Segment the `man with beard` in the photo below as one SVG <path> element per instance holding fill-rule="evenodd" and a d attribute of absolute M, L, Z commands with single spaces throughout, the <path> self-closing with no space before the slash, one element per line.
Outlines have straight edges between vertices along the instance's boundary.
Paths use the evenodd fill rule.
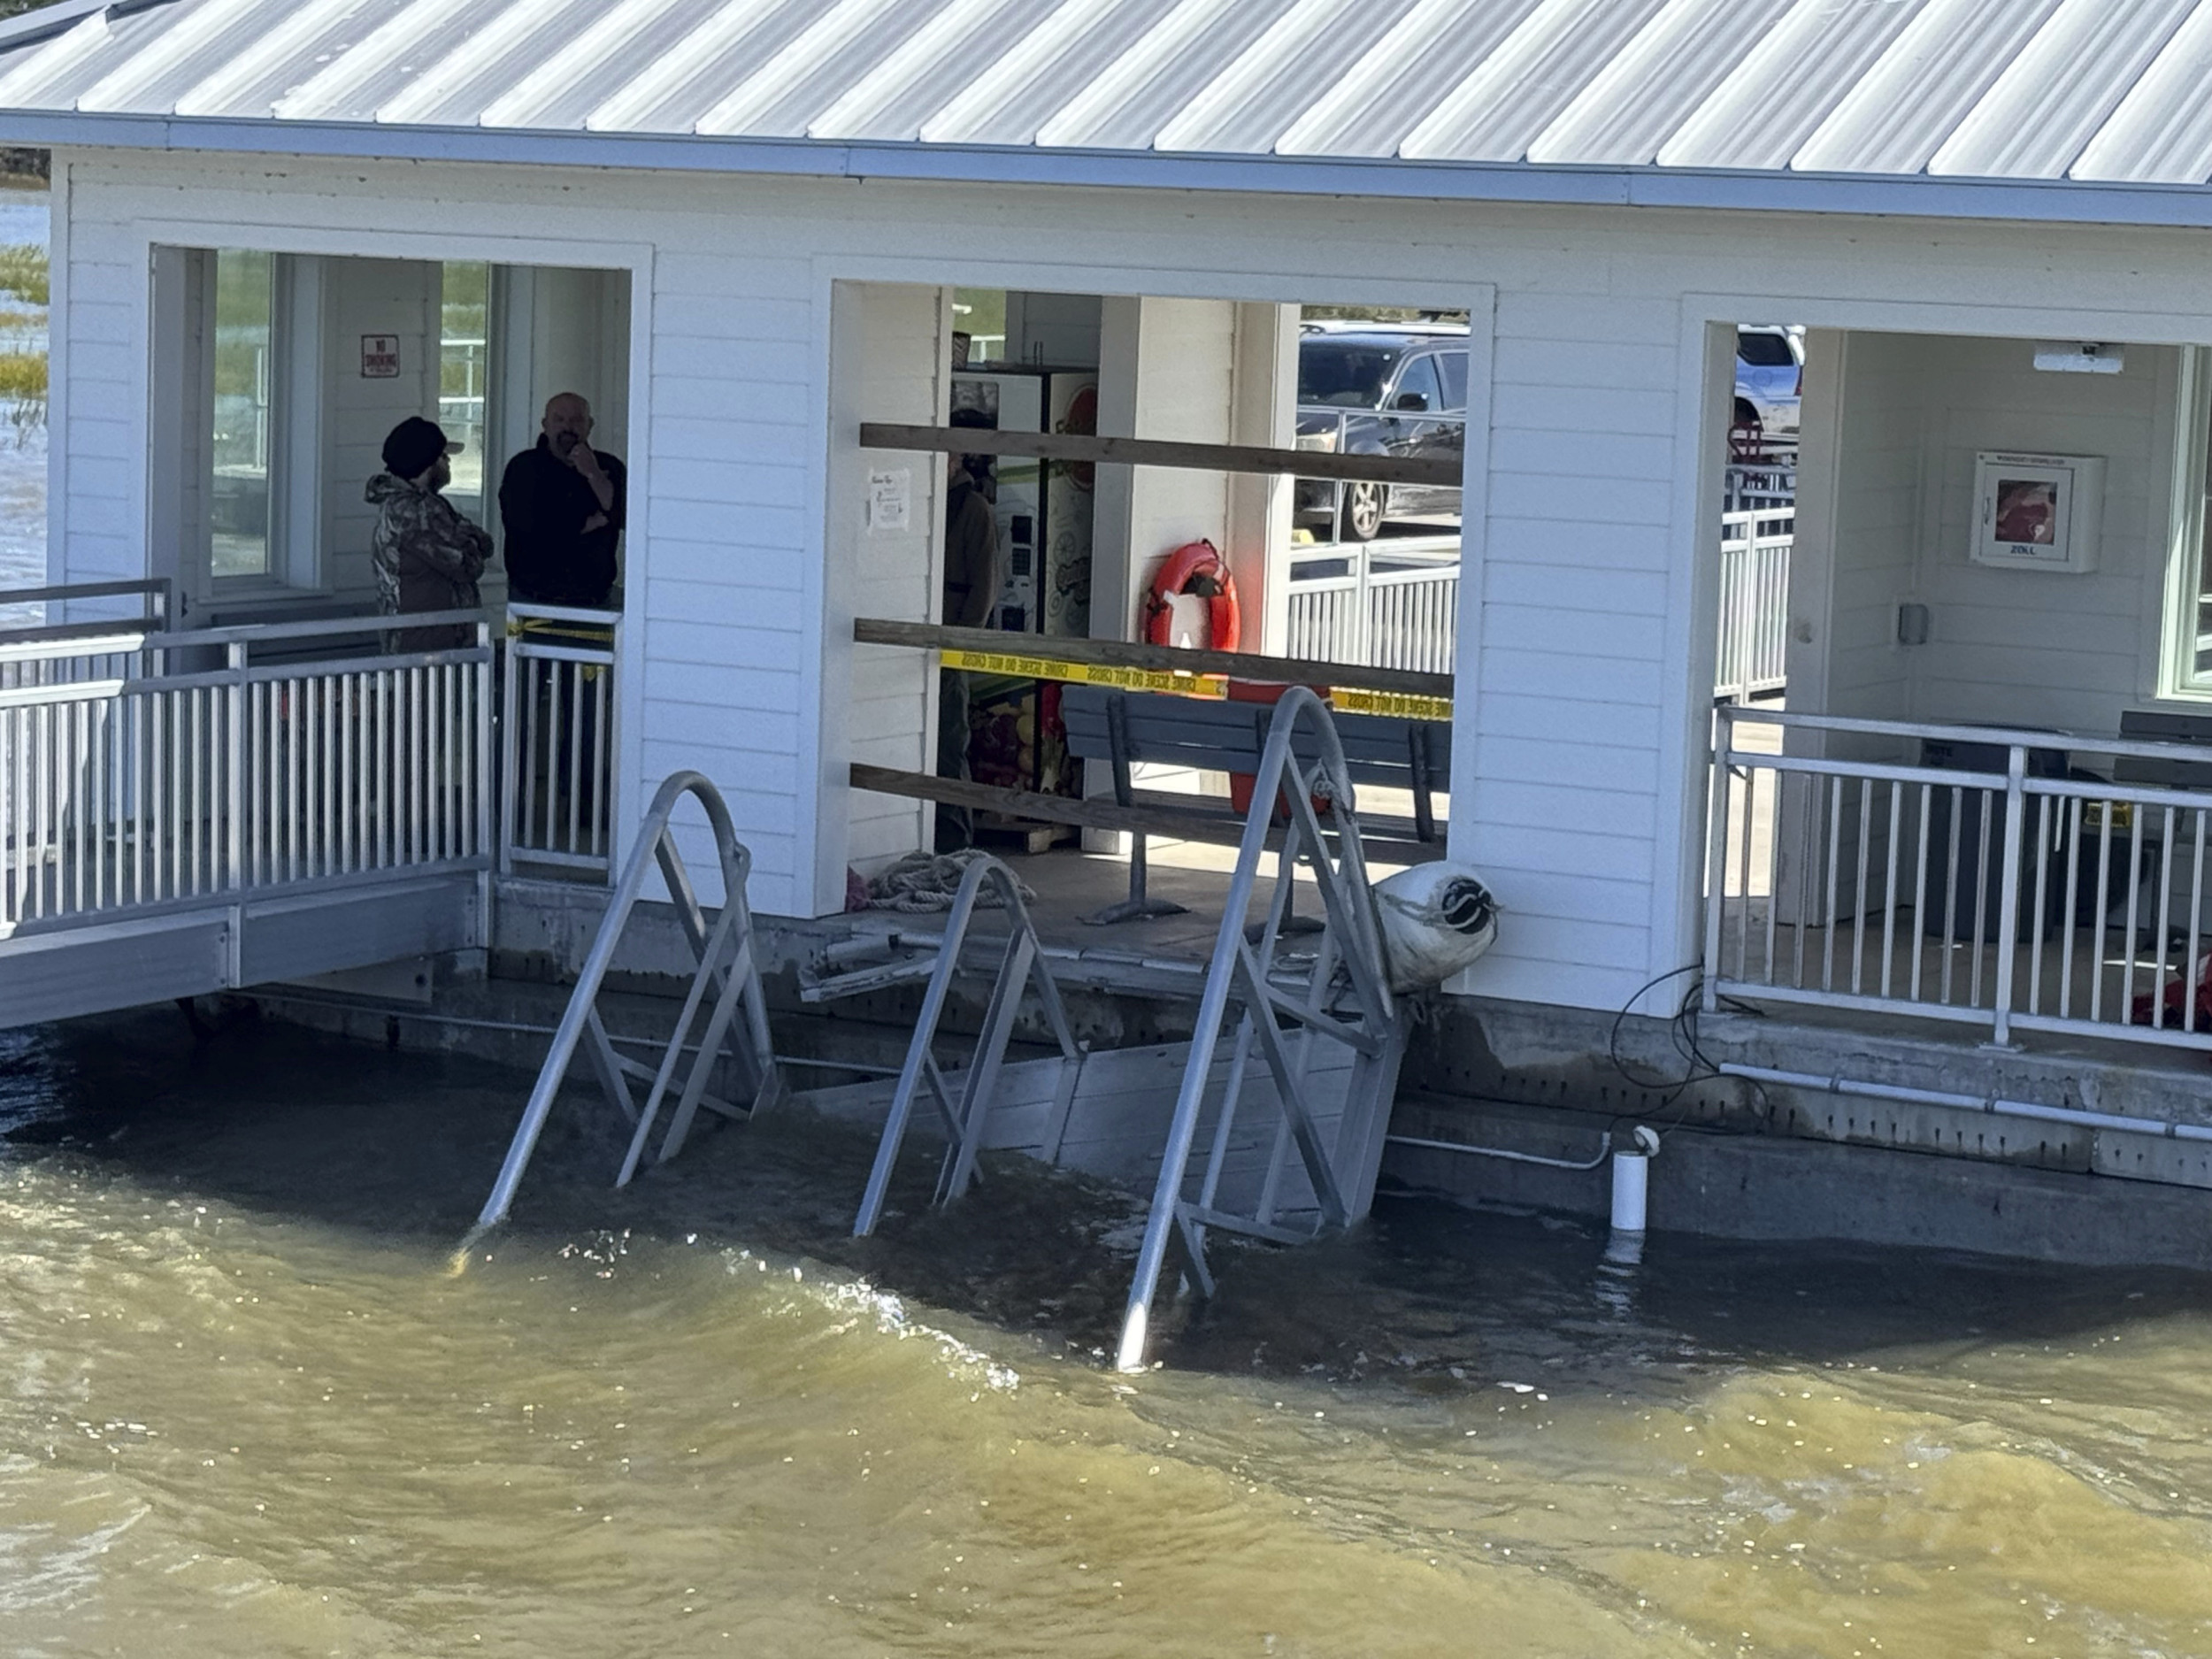
<path fill-rule="evenodd" d="M 498 489 L 510 592 L 525 602 L 589 609 L 608 609 L 618 578 L 617 546 L 626 518 L 626 474 L 619 458 L 594 449 L 588 441 L 594 426 L 588 403 L 576 393 L 563 393 L 548 401 L 537 444 L 510 460 Z"/>

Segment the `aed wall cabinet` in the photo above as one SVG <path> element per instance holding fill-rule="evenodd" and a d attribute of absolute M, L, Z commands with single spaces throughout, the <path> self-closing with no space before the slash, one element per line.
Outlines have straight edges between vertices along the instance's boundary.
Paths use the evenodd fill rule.
<path fill-rule="evenodd" d="M 2106 465 L 2104 457 L 1985 452 L 1977 457 L 1975 506 L 1970 556 L 1972 562 L 1994 567 L 2081 572 L 2096 568 Z"/>

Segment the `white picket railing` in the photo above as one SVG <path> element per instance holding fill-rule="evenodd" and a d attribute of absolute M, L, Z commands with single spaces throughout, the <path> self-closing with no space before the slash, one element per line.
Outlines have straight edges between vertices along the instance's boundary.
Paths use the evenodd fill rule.
<path fill-rule="evenodd" d="M 489 870 L 492 850 L 490 743 L 492 642 L 480 614 L 457 611 L 410 621 L 460 624 L 471 642 L 445 649 L 384 654 L 353 644 L 365 632 L 361 619 L 144 635 L 130 672 L 96 679 L 81 664 L 111 657 L 112 641 L 94 639 L 64 678 L 0 690 L 0 933 L 30 923 L 70 921 L 271 891 L 355 883 L 395 872 Z M 319 660 L 256 663 L 257 649 L 311 649 L 326 641 L 342 649 Z"/>
<path fill-rule="evenodd" d="M 2212 948 L 2212 746 L 1860 719 L 1725 706 L 1717 709 L 1706 888 L 1705 1006 L 1732 996 L 1945 1019 L 1981 1026 L 2000 1044 L 2022 1030 L 2101 1036 L 2212 1048 L 2212 993 L 2204 989 Z"/>
<path fill-rule="evenodd" d="M 1286 654 L 1293 658 L 1449 674 L 1455 664 L 1460 566 L 1456 550 L 1440 554 L 1394 549 L 1388 543 L 1347 543 L 1293 556 Z"/>
<path fill-rule="evenodd" d="M 611 880 L 613 876 L 612 755 L 618 734 L 616 683 L 621 628 L 619 613 L 510 601 L 502 710 L 500 871 L 505 874 L 527 865 Z"/>
<path fill-rule="evenodd" d="M 1724 515 L 1720 554 L 1720 617 L 1715 686 L 1716 698 L 1738 700 L 1781 691 L 1786 686 L 1790 567 L 1794 535 L 1794 507 L 1791 506 L 1733 511 Z"/>

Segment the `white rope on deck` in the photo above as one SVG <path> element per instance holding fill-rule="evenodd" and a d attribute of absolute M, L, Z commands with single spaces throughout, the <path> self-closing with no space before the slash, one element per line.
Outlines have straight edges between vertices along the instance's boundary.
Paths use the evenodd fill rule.
<path fill-rule="evenodd" d="M 941 855 L 922 851 L 910 853 L 867 882 L 868 908 L 907 913 L 936 913 L 949 910 L 970 864 L 988 856 L 979 849 L 968 849 Z M 975 901 L 980 907 L 1003 907 L 1003 899 L 987 883 Z M 1017 881 L 1024 903 L 1033 902 L 1037 895 L 1026 884 Z"/>

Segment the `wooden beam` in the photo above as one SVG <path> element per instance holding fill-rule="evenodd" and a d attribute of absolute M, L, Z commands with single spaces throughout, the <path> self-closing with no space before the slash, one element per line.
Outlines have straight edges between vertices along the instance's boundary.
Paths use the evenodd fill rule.
<path fill-rule="evenodd" d="M 1223 813 L 1143 804 L 1125 807 L 1108 798 L 1073 798 L 853 763 L 849 771 L 852 787 L 902 798 L 925 800 L 998 812 L 1015 819 L 1105 830 L 1121 830 L 1222 846 L 1240 846 L 1244 830 L 1243 819 Z M 1394 833 L 1364 833 L 1362 844 L 1371 843 L 1393 863 L 1408 864 L 1434 861 L 1443 856 L 1442 845 L 1402 839 Z M 1279 830 L 1271 833 L 1271 844 L 1279 838 Z"/>
<path fill-rule="evenodd" d="M 1455 695 L 1454 676 L 1421 672 L 1365 667 L 1297 659 L 1105 641 L 1086 640 L 863 618 L 856 619 L 853 636 L 858 643 L 1020 655 L 1090 665 L 1224 676 L 1270 684 L 1354 688 L 1441 698 Z"/>
<path fill-rule="evenodd" d="M 1463 460 L 1372 455 L 1343 455 L 1325 450 L 1152 441 L 1122 437 L 865 422 L 859 427 L 858 442 L 865 449 L 1019 457 L 1074 463 L 1128 465 L 1174 469 L 1285 475 L 1379 484 L 1460 488 L 1463 481 Z"/>

